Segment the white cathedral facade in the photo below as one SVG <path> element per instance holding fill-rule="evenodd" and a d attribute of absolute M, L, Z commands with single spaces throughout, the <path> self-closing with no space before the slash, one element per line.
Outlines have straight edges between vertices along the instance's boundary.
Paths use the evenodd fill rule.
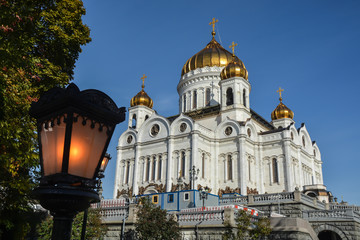
<path fill-rule="evenodd" d="M 159 116 L 153 108 L 153 102 L 144 90 L 144 83 L 141 91 L 131 101 L 128 117 L 128 129 L 120 136 L 117 148 L 117 158 L 114 193 L 114 198 L 118 198 L 125 194 L 133 195 L 175 191 L 181 189 L 196 189 L 207 186 L 213 194 L 238 193 L 243 195 L 254 194 L 274 193 L 286 191 L 303 190 L 306 185 L 323 185 L 321 154 L 304 125 L 296 128 L 292 111 L 283 104 L 280 90 L 280 102 L 271 115 L 273 121 L 269 122 L 252 110 L 250 101 L 251 83 L 248 79 L 248 73 L 243 63 L 234 53 L 234 44 L 232 45 L 233 54 L 226 50 L 215 40 L 215 34 L 213 30 L 210 43 L 185 63 L 177 89 L 179 96 L 179 115 L 169 117 Z"/>

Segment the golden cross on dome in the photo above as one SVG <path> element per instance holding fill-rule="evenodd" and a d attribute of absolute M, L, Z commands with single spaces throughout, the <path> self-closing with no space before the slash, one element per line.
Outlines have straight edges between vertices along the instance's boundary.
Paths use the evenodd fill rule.
<path fill-rule="evenodd" d="M 142 77 L 141 76 L 142 82 L 142 90 L 144 87 L 144 82 L 147 77 L 144 73 Z"/>
<path fill-rule="evenodd" d="M 231 43 L 233 44 L 228 47 L 232 49 L 233 56 L 235 56 L 235 48 L 238 44 L 233 42 Z"/>
<path fill-rule="evenodd" d="M 282 93 L 284 90 L 283 88 L 282 90 L 280 86 L 279 89 L 275 92 L 278 92 L 280 97 L 280 101 L 282 101 Z"/>
<path fill-rule="evenodd" d="M 212 20 L 209 24 L 210 26 L 211 24 L 213 29 L 212 34 L 214 38 L 215 35 L 215 23 L 216 23 L 219 21 L 214 18 L 212 18 Z"/>

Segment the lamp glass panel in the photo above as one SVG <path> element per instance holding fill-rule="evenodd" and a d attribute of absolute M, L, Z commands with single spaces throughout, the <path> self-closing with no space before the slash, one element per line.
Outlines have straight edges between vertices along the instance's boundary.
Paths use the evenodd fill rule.
<path fill-rule="evenodd" d="M 101 163 L 100 169 L 101 171 L 105 171 L 106 167 L 108 163 L 109 159 L 108 157 L 104 157 Z"/>
<path fill-rule="evenodd" d="M 43 123 L 41 131 L 41 135 L 42 153 L 43 164 L 44 176 L 50 175 L 58 173 L 61 173 L 62 169 L 62 165 L 64 146 L 65 135 L 66 123 L 64 123 L 64 115 L 60 119 L 59 126 L 55 120 L 54 126 L 51 126 L 51 121 L 47 122 L 48 128 L 45 128 L 46 123 Z"/>
<path fill-rule="evenodd" d="M 91 120 L 87 120 L 85 125 L 83 125 L 82 117 L 79 117 L 77 122 L 73 122 L 71 141 L 70 146 L 69 164 L 68 173 L 74 175 L 90 179 L 92 179 L 94 175 L 97 166 L 99 162 L 107 140 L 108 136 L 106 133 L 108 129 L 104 126 L 101 132 L 99 129 L 100 125 L 96 122 L 94 128 L 91 128 Z"/>

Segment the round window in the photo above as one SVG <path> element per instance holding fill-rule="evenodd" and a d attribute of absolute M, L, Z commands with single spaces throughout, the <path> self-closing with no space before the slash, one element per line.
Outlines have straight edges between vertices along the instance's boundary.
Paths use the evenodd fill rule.
<path fill-rule="evenodd" d="M 151 129 L 151 134 L 152 136 L 156 136 L 159 132 L 160 128 L 158 124 L 154 124 Z"/>
<path fill-rule="evenodd" d="M 231 135 L 233 130 L 232 127 L 228 126 L 230 127 L 226 127 L 225 132 L 225 133 L 227 136 Z"/>
<path fill-rule="evenodd" d="M 133 138 L 130 134 L 127 138 L 127 143 L 131 144 L 130 143 L 132 142 Z"/>
<path fill-rule="evenodd" d="M 184 132 L 186 130 L 187 126 L 187 124 L 185 123 L 181 123 L 180 128 L 180 132 Z"/>

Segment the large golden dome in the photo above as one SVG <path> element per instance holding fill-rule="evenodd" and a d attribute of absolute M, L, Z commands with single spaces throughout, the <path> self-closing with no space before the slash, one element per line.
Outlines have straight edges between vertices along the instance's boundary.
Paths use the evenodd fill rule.
<path fill-rule="evenodd" d="M 130 104 L 131 108 L 132 107 L 139 105 L 142 105 L 151 108 L 153 107 L 153 101 L 147 94 L 144 90 L 144 81 L 146 77 L 145 74 L 144 74 L 142 78 L 141 78 L 143 82 L 142 86 L 142 90 L 135 96 L 131 99 Z"/>
<path fill-rule="evenodd" d="M 232 61 L 232 54 L 221 46 L 215 39 L 215 32 L 212 32 L 213 37 L 211 41 L 206 45 L 206 47 L 187 60 L 183 67 L 181 75 L 183 75 L 195 69 L 200 68 L 207 66 L 216 66 L 223 67 Z M 235 61 L 239 63 L 243 64 L 239 58 L 235 56 Z"/>
<path fill-rule="evenodd" d="M 280 102 L 279 104 L 271 114 L 271 115 L 272 120 L 282 119 L 284 118 L 288 118 L 293 119 L 294 115 L 293 111 L 290 110 L 286 105 L 282 103 L 282 99 L 281 97 L 279 98 Z"/>

